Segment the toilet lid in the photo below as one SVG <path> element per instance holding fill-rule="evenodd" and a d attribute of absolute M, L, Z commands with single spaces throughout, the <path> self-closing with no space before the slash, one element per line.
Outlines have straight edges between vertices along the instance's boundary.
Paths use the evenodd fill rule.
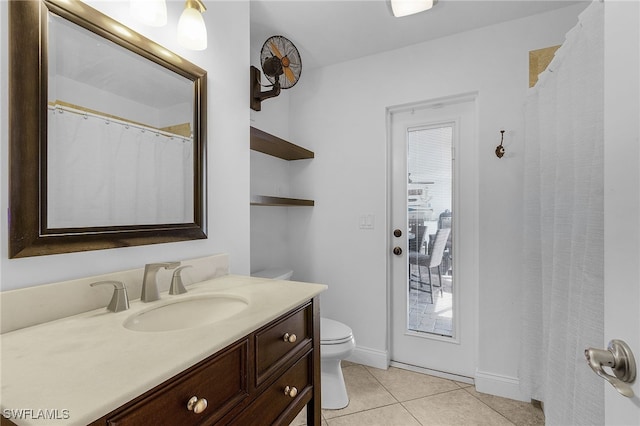
<path fill-rule="evenodd" d="M 340 322 L 326 318 L 321 318 L 321 344 L 336 344 L 351 340 L 352 338 L 352 329 L 344 324 Z"/>

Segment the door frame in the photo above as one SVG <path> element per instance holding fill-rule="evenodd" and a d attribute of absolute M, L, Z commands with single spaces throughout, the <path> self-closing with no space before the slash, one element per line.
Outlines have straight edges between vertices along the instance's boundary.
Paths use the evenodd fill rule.
<path fill-rule="evenodd" d="M 393 283 L 393 256 L 391 252 L 395 242 L 392 233 L 393 227 L 392 200 L 393 194 L 391 182 L 393 167 L 395 159 L 392 154 L 392 114 L 407 111 L 432 108 L 459 103 L 473 102 L 474 106 L 473 141 L 464 153 L 454 150 L 453 155 L 457 164 L 453 166 L 460 169 L 464 167 L 467 174 L 474 177 L 473 183 L 468 185 L 465 194 L 460 187 L 459 177 L 454 184 L 456 186 L 453 203 L 459 205 L 459 200 L 464 197 L 468 203 L 465 226 L 459 225 L 457 235 L 464 231 L 467 236 L 465 245 L 472 254 L 465 259 L 469 264 L 466 268 L 473 277 L 468 282 L 467 291 L 471 291 L 473 299 L 471 312 L 465 312 L 464 315 L 471 315 L 472 329 L 471 335 L 474 369 L 473 380 L 477 371 L 478 362 L 479 314 L 479 183 L 478 139 L 479 135 L 479 94 L 476 90 L 449 96 L 402 104 L 387 107 L 385 112 L 387 161 L 386 180 L 386 213 L 387 217 L 385 242 L 388 252 L 386 259 L 387 301 L 387 365 L 392 365 L 391 355 L 392 351 L 393 311 L 392 287 Z M 465 377 L 440 371 L 411 366 L 411 370 L 424 372 L 433 375 L 468 382 Z M 454 244 L 460 249 L 459 236 L 454 235 Z M 460 339 L 460 331 L 458 327 L 455 339 Z M 462 164 L 461 153 L 468 160 Z M 447 337 L 446 342 L 458 343 Z"/>

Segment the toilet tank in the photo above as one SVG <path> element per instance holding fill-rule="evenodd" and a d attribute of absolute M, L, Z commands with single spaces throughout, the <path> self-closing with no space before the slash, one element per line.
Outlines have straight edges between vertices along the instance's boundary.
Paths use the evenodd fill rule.
<path fill-rule="evenodd" d="M 252 273 L 251 276 L 256 277 L 272 279 L 283 280 L 290 280 L 293 273 L 293 270 L 285 268 L 268 268 Z"/>

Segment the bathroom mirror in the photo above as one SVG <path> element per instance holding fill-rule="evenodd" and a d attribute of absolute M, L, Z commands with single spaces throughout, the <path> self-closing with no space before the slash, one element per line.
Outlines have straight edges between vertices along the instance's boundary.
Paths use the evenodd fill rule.
<path fill-rule="evenodd" d="M 10 197 L 9 226 L 9 257 L 14 258 L 206 238 L 205 154 L 206 136 L 206 71 L 178 56 L 80 1 L 61 0 L 19 1 L 9 3 L 9 138 Z"/>

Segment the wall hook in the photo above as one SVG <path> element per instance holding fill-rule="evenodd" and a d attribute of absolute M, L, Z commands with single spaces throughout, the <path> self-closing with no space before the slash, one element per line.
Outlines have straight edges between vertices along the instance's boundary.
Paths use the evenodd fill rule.
<path fill-rule="evenodd" d="M 505 152 L 505 148 L 503 147 L 503 143 L 505 130 L 501 130 L 501 140 L 500 145 L 497 146 L 495 150 L 495 153 L 498 158 L 502 158 L 504 156 Z"/>

